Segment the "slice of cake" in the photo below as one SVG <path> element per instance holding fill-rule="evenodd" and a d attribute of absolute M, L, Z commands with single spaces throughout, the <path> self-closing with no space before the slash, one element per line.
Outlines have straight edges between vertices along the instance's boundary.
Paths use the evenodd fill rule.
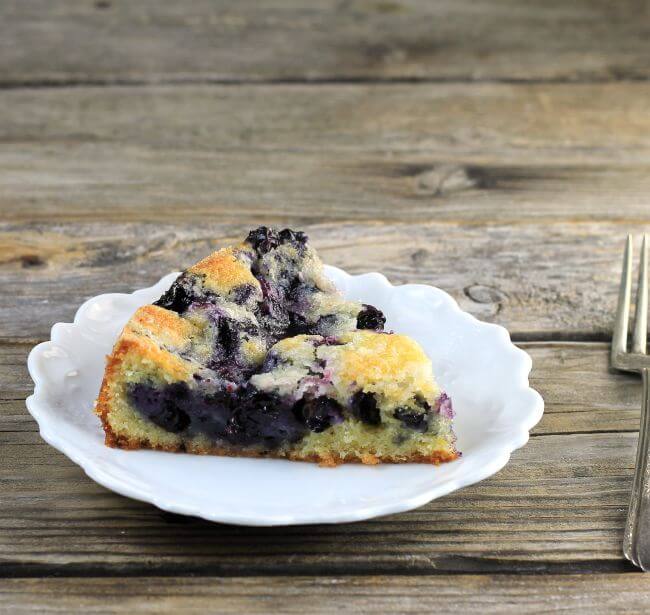
<path fill-rule="evenodd" d="M 450 399 L 436 386 L 428 357 L 412 338 L 383 331 L 385 319 L 380 309 L 344 299 L 322 272 L 322 264 L 303 233 L 286 229 L 279 232 L 263 227 L 250 232 L 244 243 L 217 251 L 181 274 L 157 302 L 138 309 L 120 335 L 109 358 L 95 410 L 102 420 L 108 445 L 127 449 L 148 448 L 204 454 L 282 457 L 331 465 L 349 462 L 440 462 L 456 459 Z"/>

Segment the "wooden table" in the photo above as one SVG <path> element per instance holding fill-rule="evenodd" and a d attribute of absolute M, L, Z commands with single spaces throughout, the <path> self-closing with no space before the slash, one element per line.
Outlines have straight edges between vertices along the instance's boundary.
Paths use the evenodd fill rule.
<path fill-rule="evenodd" d="M 650 22 L 647 2 L 408 0 L 229 2 L 4 0 L 0 14 L 0 612 L 187 612 L 250 613 L 409 612 L 648 611 L 650 581 L 622 559 L 621 540 L 633 468 L 641 393 L 638 379 L 608 371 L 607 350 L 625 233 L 650 231 Z M 32 385 L 24 365 L 28 351 L 90 295 L 138 288 L 234 239 L 260 223 L 305 228 L 327 262 L 358 272 L 380 269 L 394 282 L 422 282 L 441 286 L 478 318 L 504 325 L 534 360 L 532 383 L 546 399 L 546 413 L 529 442 L 497 476 L 411 512 L 356 524 L 265 529 L 234 528 L 170 514 L 109 492 L 91 481 L 72 462 L 42 442 L 23 402 Z"/>

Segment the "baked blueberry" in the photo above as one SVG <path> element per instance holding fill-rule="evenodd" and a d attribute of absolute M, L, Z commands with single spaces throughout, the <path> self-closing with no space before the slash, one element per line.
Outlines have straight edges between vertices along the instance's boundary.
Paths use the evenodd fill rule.
<path fill-rule="evenodd" d="M 195 280 L 193 276 L 183 273 L 173 282 L 171 287 L 153 304 L 180 314 L 184 313 L 193 301 L 195 296 L 194 292 Z"/>
<path fill-rule="evenodd" d="M 371 425 L 379 425 L 381 422 L 381 418 L 375 395 L 362 391 L 357 393 L 352 397 L 351 404 L 351 409 L 353 416 L 364 423 Z"/>
<path fill-rule="evenodd" d="M 226 427 L 225 440 L 231 444 L 245 446 L 256 446 L 272 450 L 286 444 L 291 444 L 301 439 L 307 430 L 304 421 L 298 419 L 290 407 L 285 404 L 284 400 L 262 393 L 251 393 L 237 400 L 235 407 Z"/>
<path fill-rule="evenodd" d="M 280 239 L 278 235 L 274 230 L 264 226 L 262 226 L 254 230 L 250 231 L 247 240 L 259 254 L 265 254 L 279 245 Z"/>
<path fill-rule="evenodd" d="M 307 244 L 308 239 L 307 235 L 303 232 L 299 231 L 294 231 L 287 228 L 280 231 L 278 235 L 279 241 L 283 243 L 288 243 L 293 245 L 297 249 L 299 253 L 302 253 L 306 244 Z"/>
<path fill-rule="evenodd" d="M 190 419 L 184 408 L 189 400 L 189 389 L 185 383 L 175 383 L 165 387 L 158 388 L 142 383 L 136 383 L 129 387 L 129 397 L 140 413 L 156 425 L 172 433 L 178 433 L 184 431 L 190 425 Z"/>
<path fill-rule="evenodd" d="M 377 308 L 371 305 L 363 304 L 361 309 L 357 316 L 357 328 L 379 331 L 383 330 L 386 320 L 384 314 Z"/>
<path fill-rule="evenodd" d="M 424 433 L 428 430 L 428 425 L 427 414 L 422 412 L 418 412 L 408 408 L 397 408 L 394 413 L 394 417 L 401 421 L 406 426 L 416 431 Z"/>
<path fill-rule="evenodd" d="M 335 400 L 325 396 L 311 398 L 304 398 L 298 401 L 294 407 L 294 411 L 302 422 L 312 431 L 318 433 L 322 432 L 333 425 L 343 422 L 343 407 Z"/>

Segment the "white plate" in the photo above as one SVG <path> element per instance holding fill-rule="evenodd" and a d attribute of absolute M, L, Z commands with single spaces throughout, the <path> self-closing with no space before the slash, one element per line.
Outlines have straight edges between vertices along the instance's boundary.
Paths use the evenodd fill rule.
<path fill-rule="evenodd" d="M 353 276 L 330 266 L 325 270 L 347 297 L 379 306 L 387 316 L 387 328 L 416 338 L 431 358 L 437 380 L 453 399 L 456 412 L 455 427 L 462 458 L 437 467 L 423 464 L 370 466 L 346 465 L 331 469 L 312 464 L 276 460 L 211 457 L 150 451 L 124 451 L 105 447 L 100 422 L 91 410 L 103 376 L 104 361 L 120 331 L 137 307 L 156 300 L 179 274 L 168 274 L 154 286 L 128 294 L 103 294 L 89 300 L 79 308 L 73 323 L 56 323 L 52 329 L 51 340 L 33 348 L 27 363 L 35 385 L 34 394 L 27 399 L 27 408 L 39 424 L 41 437 L 74 461 L 96 482 L 120 494 L 152 503 L 162 509 L 226 523 L 261 526 L 355 521 L 411 509 L 496 473 L 506 464 L 512 451 L 528 442 L 529 431 L 542 417 L 543 400 L 527 383 L 532 361 L 527 354 L 513 345 L 505 328 L 480 322 L 461 310 L 451 297 L 438 288 L 421 285 L 393 286 L 378 273 Z"/>

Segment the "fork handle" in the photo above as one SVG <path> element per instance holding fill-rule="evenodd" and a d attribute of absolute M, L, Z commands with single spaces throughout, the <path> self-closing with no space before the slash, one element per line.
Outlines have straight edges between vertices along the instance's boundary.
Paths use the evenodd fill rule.
<path fill-rule="evenodd" d="M 641 410 L 640 425 L 635 470 L 623 544 L 623 551 L 626 558 L 645 571 L 650 570 L 650 465 L 649 461 L 650 449 L 650 377 L 648 369 L 641 369 L 643 385 L 643 401 Z"/>

